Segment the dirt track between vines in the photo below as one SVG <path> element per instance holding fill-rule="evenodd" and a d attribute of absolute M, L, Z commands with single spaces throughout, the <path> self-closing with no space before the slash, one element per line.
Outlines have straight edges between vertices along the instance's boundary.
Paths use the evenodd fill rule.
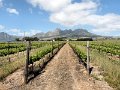
<path fill-rule="evenodd" d="M 7 89 L 9 88 L 10 86 L 12 90 L 114 90 L 110 87 L 109 87 L 107 83 L 103 81 L 94 80 L 93 78 L 89 77 L 88 76 L 86 71 L 84 67 L 79 63 L 79 59 L 75 53 L 74 53 L 72 49 L 69 45 L 70 44 L 65 44 L 58 53 L 48 64 L 42 72 L 44 72 L 43 73 L 39 75 L 28 83 L 27 85 L 21 84 L 20 86 L 16 86 L 14 87 L 14 81 L 11 85 L 9 81 L 6 85 L 3 84 L 6 90 Z M 16 83 L 23 83 L 23 70 L 19 70 L 21 71 L 17 71 L 9 76 L 7 78 L 11 79 L 12 78 L 19 78 L 21 77 L 21 81 L 16 81 Z M 20 76 L 12 77 L 16 75 L 15 73 L 16 73 Z M 16 72 L 20 72 L 19 74 Z M 5 79 L 7 80 L 9 79 Z M 12 84 L 13 86 L 11 86 Z"/>

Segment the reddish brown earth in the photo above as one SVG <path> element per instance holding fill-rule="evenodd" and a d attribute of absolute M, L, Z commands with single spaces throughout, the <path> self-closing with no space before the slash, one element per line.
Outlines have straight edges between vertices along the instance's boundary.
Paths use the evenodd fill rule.
<path fill-rule="evenodd" d="M 6 78 L 3 82 L 0 83 L 0 90 L 8 89 L 11 90 L 114 90 L 104 81 L 100 81 L 96 80 L 91 77 L 88 76 L 86 71 L 84 67 L 80 64 L 79 63 L 79 59 L 75 53 L 74 53 L 72 49 L 69 45 L 70 44 L 66 44 L 58 53 L 48 64 L 42 72 L 44 72 L 43 73 L 39 75 L 35 78 L 32 80 L 26 85 L 23 84 L 23 69 L 20 69 L 15 72 L 7 77 Z"/>

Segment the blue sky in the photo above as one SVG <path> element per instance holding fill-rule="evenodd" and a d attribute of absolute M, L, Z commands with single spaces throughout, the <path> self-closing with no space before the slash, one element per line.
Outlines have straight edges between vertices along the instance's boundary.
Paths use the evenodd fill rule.
<path fill-rule="evenodd" d="M 0 32 L 6 32 L 10 34 L 17 35 L 24 35 L 24 33 L 29 36 L 39 32 L 45 32 L 56 29 L 56 28 L 67 29 L 71 29 L 82 28 L 87 29 L 87 30 L 96 34 L 103 35 L 116 36 L 120 36 L 120 9 L 119 4 L 120 6 L 120 0 L 0 0 Z"/>

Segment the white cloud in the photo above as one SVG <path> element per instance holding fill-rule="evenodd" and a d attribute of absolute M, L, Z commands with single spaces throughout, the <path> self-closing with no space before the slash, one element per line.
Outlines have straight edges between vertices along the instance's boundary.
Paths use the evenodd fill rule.
<path fill-rule="evenodd" d="M 0 0 L 0 9 L 3 5 L 3 2 L 4 1 Z"/>
<path fill-rule="evenodd" d="M 107 14 L 102 16 L 98 15 L 91 15 L 87 17 L 88 22 L 87 23 L 85 19 L 84 23 L 85 21 L 87 25 L 88 24 L 95 27 L 94 28 L 92 31 L 99 34 L 99 33 L 102 34 L 107 33 L 104 35 L 108 35 L 110 33 L 115 32 L 119 32 L 120 34 L 120 15 L 114 14 Z"/>
<path fill-rule="evenodd" d="M 40 33 L 41 31 L 40 30 L 32 29 L 30 31 L 26 31 L 21 33 L 21 36 L 25 36 L 23 35 L 28 36 L 32 36 L 36 34 L 36 33 Z"/>
<path fill-rule="evenodd" d="M 20 29 L 16 28 L 12 28 L 14 29 L 9 29 L 9 31 L 6 31 L 9 33 L 13 35 L 19 36 L 23 36 L 24 35 L 24 31 L 23 33 Z"/>
<path fill-rule="evenodd" d="M 65 7 L 67 5 L 71 3 L 71 0 L 26 0 L 35 7 L 37 6 L 41 8 L 42 8 L 47 11 L 54 12 L 60 10 L 60 9 Z"/>
<path fill-rule="evenodd" d="M 31 29 L 30 31 L 30 35 L 35 35 L 36 33 L 40 33 L 41 31 L 42 30 Z"/>
<path fill-rule="evenodd" d="M 19 15 L 19 13 L 16 9 L 12 8 L 7 8 L 7 10 L 6 8 L 7 12 L 10 12 L 8 13 Z"/>
<path fill-rule="evenodd" d="M 90 2 L 84 2 L 71 4 L 67 6 L 63 9 L 62 10 L 51 14 L 50 17 L 50 21 L 57 23 L 59 23 L 63 25 L 70 26 L 78 25 L 79 24 L 83 24 L 81 21 L 86 17 L 93 13 L 95 12 L 93 11 L 96 11 L 97 4 L 93 2 L 89 1 Z"/>
<path fill-rule="evenodd" d="M 0 25 L 0 30 L 3 30 L 5 27 L 6 26 Z"/>
<path fill-rule="evenodd" d="M 50 12 L 50 17 L 49 17 L 51 22 L 57 23 L 65 26 L 71 26 L 80 25 L 84 26 L 85 25 L 89 25 L 93 27 L 93 29 L 92 31 L 98 34 L 100 33 L 102 34 L 103 32 L 107 34 L 108 34 L 109 31 L 109 33 L 116 32 L 120 32 L 120 15 L 118 14 L 111 13 L 107 13 L 103 15 L 98 15 L 97 12 L 101 7 L 100 8 L 100 3 L 99 0 L 83 0 L 80 2 L 79 3 L 77 2 L 73 3 L 72 1 L 74 0 L 29 0 L 29 4 L 30 2 L 34 7 L 39 6 L 41 10 L 42 9 L 46 11 Z"/>
<path fill-rule="evenodd" d="M 10 32 L 17 33 L 18 33 L 22 31 L 19 29 L 13 28 L 15 29 L 10 29 Z"/>
<path fill-rule="evenodd" d="M 23 31 L 19 29 L 15 28 L 12 29 L 11 29 L 7 32 L 10 33 L 13 35 L 22 36 L 26 35 L 24 36 L 31 36 L 37 34 L 35 33 L 40 33 L 42 31 L 33 29 L 29 31 Z"/>

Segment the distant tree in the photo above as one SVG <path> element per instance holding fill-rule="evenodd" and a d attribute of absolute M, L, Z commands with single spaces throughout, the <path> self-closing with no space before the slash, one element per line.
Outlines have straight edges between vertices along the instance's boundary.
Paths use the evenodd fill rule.
<path fill-rule="evenodd" d="M 77 41 L 93 41 L 93 39 L 91 38 L 81 38 L 77 39 Z"/>
<path fill-rule="evenodd" d="M 74 41 L 72 39 L 68 39 L 70 41 Z"/>
<path fill-rule="evenodd" d="M 120 40 L 120 38 L 117 38 L 117 40 Z"/>
<path fill-rule="evenodd" d="M 30 41 L 37 41 L 40 40 L 36 37 L 25 37 L 21 40 Z"/>
<path fill-rule="evenodd" d="M 30 37 L 25 37 L 21 40 L 26 41 L 30 41 Z"/>
<path fill-rule="evenodd" d="M 55 41 L 64 41 L 65 40 L 64 37 L 62 38 L 55 38 Z"/>
<path fill-rule="evenodd" d="M 16 38 L 15 41 L 22 41 L 18 38 Z"/>
<path fill-rule="evenodd" d="M 40 39 L 36 37 L 33 38 L 34 41 L 38 41 Z"/>

